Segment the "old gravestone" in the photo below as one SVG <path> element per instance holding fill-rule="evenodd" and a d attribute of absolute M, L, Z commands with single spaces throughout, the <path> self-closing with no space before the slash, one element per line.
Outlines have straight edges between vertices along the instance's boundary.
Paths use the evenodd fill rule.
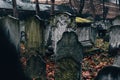
<path fill-rule="evenodd" d="M 111 56 L 115 56 L 115 59 L 113 65 L 118 66 L 120 67 L 120 25 L 115 25 L 113 26 L 110 27 L 109 37 L 110 35 L 109 46 L 109 53 Z"/>
<path fill-rule="evenodd" d="M 19 20 L 18 19 L 14 17 L 9 15 L 9 16 L 2 17 L 1 20 L 1 26 L 0 27 L 2 27 L 6 30 L 6 34 L 10 35 L 9 36 L 8 40 L 9 38 L 12 44 L 13 43 L 16 47 L 17 51 L 19 48 L 20 35 L 19 28 Z"/>
<path fill-rule="evenodd" d="M 115 54 L 117 53 L 113 51 L 116 51 L 120 46 L 119 47 L 120 44 L 120 35 L 119 37 L 120 33 L 120 30 L 119 32 L 120 28 L 120 25 L 115 25 L 110 27 L 109 36 L 110 37 L 109 44 L 109 51 L 111 54 Z"/>
<path fill-rule="evenodd" d="M 39 16 L 31 16 L 33 17 L 25 18 L 25 19 L 20 21 L 20 31 L 24 33 L 21 37 L 24 37 L 20 39 L 23 41 L 24 41 L 25 46 L 26 48 L 26 52 L 22 54 L 21 53 L 21 58 L 23 62 L 25 75 L 31 79 L 45 80 L 45 63 L 43 57 L 43 46 L 44 48 L 43 43 L 43 27 L 44 22 L 40 20 Z"/>
<path fill-rule="evenodd" d="M 68 13 L 57 13 L 59 14 L 55 14 L 52 18 L 50 22 L 51 22 L 49 27 L 47 31 L 49 34 L 48 36 L 47 33 L 45 38 L 46 42 L 46 43 L 50 43 L 48 44 L 54 48 L 54 51 L 55 55 L 53 55 L 53 59 L 55 63 L 56 68 L 55 70 L 55 74 L 54 76 L 55 80 L 80 80 L 81 74 L 81 63 L 83 54 L 82 53 L 83 51 L 82 46 L 79 42 L 78 37 L 75 30 L 76 30 L 75 17 Z M 47 42 L 48 41 L 50 42 Z"/>
<path fill-rule="evenodd" d="M 82 50 L 84 50 L 83 53 L 85 53 L 89 51 L 91 49 L 92 49 L 95 43 L 96 37 L 96 29 L 95 28 L 91 26 L 91 22 L 86 23 L 88 22 L 84 23 L 77 23 L 77 27 L 76 31 L 75 31 L 78 36 L 78 39 L 79 41 L 82 45 L 84 49 Z"/>
<path fill-rule="evenodd" d="M 55 54 L 56 52 L 56 47 L 57 43 L 61 38 L 64 32 L 67 31 L 74 31 L 75 26 L 76 28 L 75 24 L 75 20 L 73 16 L 72 17 L 70 13 L 59 13 L 57 14 L 56 14 L 52 17 L 50 25 L 51 24 L 50 28 L 51 27 L 50 31 L 50 35 L 48 35 L 52 37 L 50 37 L 51 41 L 51 44 L 54 49 Z"/>
<path fill-rule="evenodd" d="M 80 80 L 81 74 L 81 64 L 83 55 L 82 52 L 82 47 L 78 40 L 78 36 L 73 32 L 64 32 L 62 37 L 61 40 L 58 41 L 56 51 L 55 64 L 56 62 L 57 69 L 55 73 L 55 80 Z"/>
<path fill-rule="evenodd" d="M 24 71 L 26 76 L 30 78 L 30 79 L 41 80 L 45 80 L 45 65 L 44 61 L 42 57 L 39 53 L 35 53 L 37 52 L 33 50 L 32 52 L 32 50 L 30 51 L 29 52 L 29 57 L 27 57 L 27 60 L 26 65 Z"/>
<path fill-rule="evenodd" d="M 27 39 L 26 46 L 28 48 L 37 48 L 42 46 L 43 36 L 42 38 L 43 34 L 42 32 L 43 30 L 42 29 L 43 25 L 42 24 L 43 22 L 39 20 L 40 19 L 36 16 L 35 16 L 28 18 L 24 20 L 24 24 L 23 24 L 25 27 L 25 31 Z"/>
<path fill-rule="evenodd" d="M 90 24 L 86 26 L 78 26 L 77 30 L 76 31 L 76 32 L 78 36 L 78 38 L 81 43 L 84 47 L 91 46 L 93 46 L 95 44 L 96 36 L 96 32 L 95 28 L 91 27 Z"/>

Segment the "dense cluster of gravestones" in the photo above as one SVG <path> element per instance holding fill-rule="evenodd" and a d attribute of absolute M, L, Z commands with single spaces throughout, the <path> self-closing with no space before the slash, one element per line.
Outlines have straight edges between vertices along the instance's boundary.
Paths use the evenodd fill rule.
<path fill-rule="evenodd" d="M 8 29 L 6 29 L 6 33 L 12 37 L 10 38 L 12 43 L 16 43 L 15 46 L 19 47 L 20 38 L 21 40 L 29 51 L 25 52 L 28 54 L 25 57 L 27 59 L 26 62 L 25 74 L 29 77 L 32 78 L 36 78 L 44 80 L 41 76 L 45 76 L 45 66 L 44 57 L 48 55 L 49 56 L 54 56 L 54 59 L 55 63 L 58 67 L 57 71 L 55 73 L 55 80 L 62 80 L 60 79 L 67 80 L 80 80 L 81 74 L 81 64 L 83 57 L 84 52 L 84 48 L 92 46 L 95 44 L 96 35 L 97 31 L 96 27 L 92 26 L 91 27 L 91 23 L 85 26 L 81 25 L 81 23 L 76 24 L 75 19 L 75 17 L 70 14 L 66 13 L 62 13 L 54 15 L 50 20 L 49 24 L 50 25 L 45 24 L 45 22 L 44 22 L 38 18 L 39 17 L 34 16 L 28 19 L 18 22 L 18 20 L 12 17 L 8 16 L 4 17 L 0 19 L 1 26 L 3 26 Z M 110 36 L 109 40 L 110 44 L 110 50 L 115 50 L 119 51 L 119 42 L 120 44 L 119 37 L 119 25 L 115 25 L 113 26 L 112 26 L 108 29 L 102 29 L 108 31 L 109 31 L 109 36 Z M 53 49 L 53 53 L 47 52 L 46 54 L 45 49 L 49 46 L 51 46 Z M 97 26 L 98 30 L 101 30 L 101 26 Z M 22 33 L 22 35 L 19 35 L 20 34 L 19 29 Z M 20 56 L 20 58 L 25 56 L 24 55 Z M 105 36 L 105 35 L 103 31 L 103 35 L 102 36 Z M 99 35 L 101 38 L 101 32 Z M 82 23 L 85 24 L 87 23 Z"/>

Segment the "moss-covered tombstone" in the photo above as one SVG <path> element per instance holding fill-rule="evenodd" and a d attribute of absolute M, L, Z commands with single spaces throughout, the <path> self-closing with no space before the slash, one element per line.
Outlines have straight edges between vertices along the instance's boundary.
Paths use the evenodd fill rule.
<path fill-rule="evenodd" d="M 42 29 L 44 25 L 43 24 L 42 26 L 43 22 L 39 20 L 36 16 L 32 16 L 34 17 L 27 18 L 24 23 L 25 23 L 24 26 L 25 24 L 25 29 L 27 40 L 26 46 L 29 48 L 34 48 L 41 47 L 43 40 L 43 36 L 42 38 L 43 34 L 42 31 L 44 30 Z"/>
<path fill-rule="evenodd" d="M 58 41 L 57 46 L 56 52 L 56 56 L 55 60 L 57 68 L 56 69 L 55 76 L 55 80 L 82 80 L 80 79 L 81 75 L 81 64 L 83 56 L 83 51 L 82 53 L 83 49 L 82 51 L 82 46 L 79 42 L 78 40 L 78 36 L 73 32 L 64 32 L 62 37 L 60 41 Z"/>
<path fill-rule="evenodd" d="M 21 20 L 21 25 L 20 23 L 21 31 L 24 32 L 25 36 L 25 42 L 24 40 L 25 49 L 26 49 L 25 53 L 21 54 L 21 60 L 23 64 L 24 68 L 25 75 L 31 79 L 40 80 L 45 80 L 45 64 L 43 56 L 44 52 L 43 50 L 44 48 L 44 43 L 43 45 L 44 40 L 43 37 L 44 39 L 43 35 L 44 37 L 43 31 L 44 33 L 43 27 L 44 29 L 44 21 L 41 20 L 39 16 L 34 16 L 27 18 L 23 20 Z"/>
<path fill-rule="evenodd" d="M 51 40 L 51 45 L 54 49 L 54 57 L 55 67 L 56 65 L 54 76 L 55 80 L 80 80 L 81 74 L 81 64 L 83 55 L 82 53 L 83 51 L 82 46 L 78 40 L 78 37 L 75 31 L 76 31 L 76 28 L 75 17 L 69 13 L 60 13 L 56 14 L 52 17 L 51 22 L 51 34 L 50 32 L 51 36 L 50 38 Z"/>
<path fill-rule="evenodd" d="M 116 55 L 118 50 L 120 47 L 120 36 L 119 38 L 120 32 L 120 25 L 115 25 L 110 27 L 109 36 L 109 53 L 112 55 Z"/>

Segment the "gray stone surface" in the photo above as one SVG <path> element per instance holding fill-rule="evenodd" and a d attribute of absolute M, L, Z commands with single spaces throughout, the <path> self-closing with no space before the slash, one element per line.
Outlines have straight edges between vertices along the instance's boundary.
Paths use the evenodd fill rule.
<path fill-rule="evenodd" d="M 20 38 L 19 27 L 19 23 L 18 19 L 15 18 L 11 16 L 5 16 L 7 17 L 2 17 L 0 22 L 1 26 L 0 27 L 3 27 L 5 30 L 7 35 L 8 33 L 9 37 L 9 38 L 12 44 L 13 43 L 16 47 L 16 49 L 19 45 Z"/>
<path fill-rule="evenodd" d="M 109 42 L 111 47 L 114 48 L 119 48 L 120 42 L 120 25 L 114 25 L 116 26 L 112 26 L 110 29 L 110 33 L 108 34 L 110 34 L 110 38 Z"/>
<path fill-rule="evenodd" d="M 75 60 L 79 62 L 82 61 L 82 54 L 83 56 L 82 51 L 82 47 L 78 40 L 77 35 L 73 32 L 64 32 L 61 40 L 59 42 L 58 40 L 56 52 L 57 59 L 59 59 L 66 56 L 69 57 L 71 57 L 72 56 Z"/>
<path fill-rule="evenodd" d="M 57 45 L 56 54 L 55 60 L 57 68 L 55 76 L 55 80 L 80 80 L 81 72 L 81 64 L 83 56 L 82 51 L 82 47 L 78 40 L 78 37 L 75 32 L 64 32 L 62 38 L 58 41 Z"/>

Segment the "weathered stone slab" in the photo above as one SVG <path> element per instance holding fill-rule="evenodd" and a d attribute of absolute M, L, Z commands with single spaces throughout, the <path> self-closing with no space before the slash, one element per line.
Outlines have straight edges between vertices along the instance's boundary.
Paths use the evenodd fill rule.
<path fill-rule="evenodd" d="M 109 40 L 109 53 L 115 55 L 119 52 L 116 51 L 120 48 L 120 25 L 113 25 L 115 26 L 111 26 L 109 34 L 110 39 Z"/>
<path fill-rule="evenodd" d="M 77 35 L 73 32 L 64 32 L 62 37 L 61 40 L 59 40 L 57 44 L 56 55 L 55 60 L 57 68 L 55 75 L 55 80 L 80 80 L 81 72 L 81 64 L 83 55 L 82 52 L 82 47 L 78 40 L 78 39 Z"/>
<path fill-rule="evenodd" d="M 95 44 L 96 36 L 96 29 L 91 26 L 89 25 L 91 24 L 84 26 L 78 26 L 77 30 L 76 28 L 76 33 L 78 36 L 79 43 L 80 41 L 81 43 L 84 47 L 93 46 Z"/>
<path fill-rule="evenodd" d="M 80 62 L 82 59 L 82 45 L 79 43 L 77 35 L 73 32 L 64 32 L 62 37 L 60 41 L 59 40 L 57 44 L 56 55 L 57 59 L 59 59 L 63 57 L 71 57 L 72 56 L 76 61 Z"/>
<path fill-rule="evenodd" d="M 35 16 L 34 16 L 29 18 L 25 20 L 24 21 L 25 31 L 27 39 L 27 43 L 26 44 L 27 48 L 36 48 L 41 47 L 43 39 L 42 35 L 43 36 L 42 30 L 43 32 L 42 27 L 40 20 Z"/>
<path fill-rule="evenodd" d="M 11 42 L 12 43 L 16 46 L 17 50 L 18 48 L 20 39 L 19 28 L 19 20 L 17 18 L 10 16 L 4 16 L 6 17 L 2 17 L 0 22 L 1 24 L 0 28 L 1 27 L 3 27 L 5 30 L 7 35 L 9 35 L 9 38 L 8 38 Z"/>

